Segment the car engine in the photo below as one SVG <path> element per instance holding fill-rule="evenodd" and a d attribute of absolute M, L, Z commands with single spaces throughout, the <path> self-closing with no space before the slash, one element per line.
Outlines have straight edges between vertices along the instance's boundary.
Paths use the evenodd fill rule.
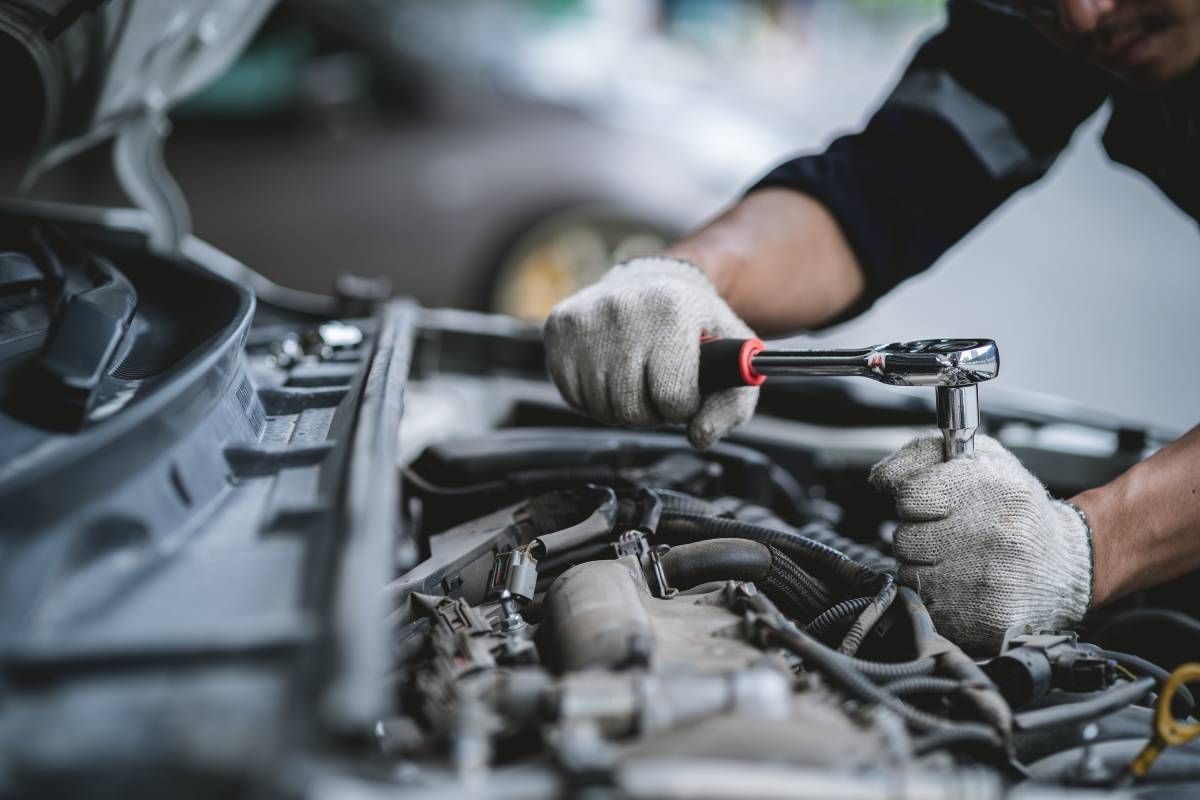
<path fill-rule="evenodd" d="M 868 488 L 868 467 L 933 422 L 934 397 L 864 382 L 799 379 L 764 388 L 758 416 L 728 441 L 698 453 L 679 432 L 603 428 L 569 410 L 546 379 L 539 331 L 505 317 L 430 309 L 352 291 L 324 306 L 275 287 L 194 239 L 180 261 L 147 254 L 139 221 L 44 207 L 8 210 L 0 227 L 6 272 L 7 355 L 0 364 L 1 529 L 0 790 L 5 796 L 157 796 L 169 784 L 178 797 L 807 798 L 1189 797 L 1200 787 L 1200 751 L 1188 737 L 1194 709 L 1186 663 L 1200 650 L 1200 624 L 1187 578 L 1093 614 L 1074 630 L 1012 629 L 997 651 L 967 653 L 937 632 L 924 597 L 895 580 L 889 540 L 896 521 L 889 500 Z M 985 426 L 1062 497 L 1109 479 L 1162 443 L 1159 434 L 1005 400 L 989 388 Z M 101 330 L 84 311 L 108 310 Z"/>
<path fill-rule="evenodd" d="M 1136 754 L 1152 711 L 1144 706 L 1165 671 L 1080 638 L 1080 632 L 1013 629 L 999 652 L 967 654 L 937 632 L 920 595 L 895 583 L 886 540 L 890 510 L 859 483 L 832 490 L 804 447 L 777 449 L 786 468 L 756 448 L 725 443 L 698 454 L 679 436 L 543 424 L 546 411 L 533 399 L 517 405 L 515 426 L 450 437 L 426 447 L 405 469 L 405 493 L 429 545 L 415 567 L 389 586 L 399 654 L 395 681 L 405 715 L 380 723 L 380 746 L 429 780 L 439 773 L 503 796 L 558 796 L 561 791 L 614 791 L 629 797 L 1039 797 L 1045 783 L 1111 789 L 1126 782 L 1125 765 Z M 417 381 L 408 413 L 419 418 L 428 403 L 472 417 L 469 382 Z M 473 402 L 495 403 L 504 390 L 494 384 Z M 1192 701 L 1186 690 L 1174 700 L 1184 714 Z M 1194 758 L 1186 747 L 1171 754 L 1176 760 Z M 846 535 L 847 522 L 871 535 Z"/>

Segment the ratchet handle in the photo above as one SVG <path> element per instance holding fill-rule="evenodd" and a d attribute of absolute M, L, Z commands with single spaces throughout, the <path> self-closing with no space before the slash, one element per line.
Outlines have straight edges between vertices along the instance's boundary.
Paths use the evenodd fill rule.
<path fill-rule="evenodd" d="M 728 389 L 749 386 L 759 386 L 765 381 L 767 376 L 755 371 L 752 358 L 766 348 L 760 339 L 740 339 L 703 337 L 700 346 L 699 383 L 701 394 L 706 395 Z"/>

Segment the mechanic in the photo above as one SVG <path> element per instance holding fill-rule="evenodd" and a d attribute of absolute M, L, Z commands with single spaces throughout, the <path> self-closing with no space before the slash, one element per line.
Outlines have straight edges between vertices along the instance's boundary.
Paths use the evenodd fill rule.
<path fill-rule="evenodd" d="M 639 426 L 686 422 L 691 443 L 704 448 L 753 415 L 758 388 L 736 388 L 702 398 L 696 386 L 700 335 L 742 338 L 832 325 L 860 313 L 890 288 L 926 268 L 1015 192 L 1044 176 L 1077 127 L 1110 98 L 1113 110 L 1102 141 L 1111 157 L 1144 173 L 1188 215 L 1200 218 L 1200 0 L 950 0 L 946 27 L 921 47 L 891 95 L 860 133 L 837 139 L 824 153 L 791 160 L 770 172 L 727 212 L 657 257 L 633 259 L 555 307 L 545 326 L 550 374 L 570 405 L 609 423 Z M 995 440 L 980 436 L 975 457 L 942 463 L 940 437 L 919 437 L 872 469 L 871 483 L 894 496 L 901 523 L 893 537 L 901 581 L 924 594 L 940 630 L 966 648 L 993 648 L 1014 623 L 1060 628 L 1078 622 L 1089 608 L 1200 568 L 1200 426 L 1108 484 L 1064 501 L 1052 499 L 1038 480 Z"/>

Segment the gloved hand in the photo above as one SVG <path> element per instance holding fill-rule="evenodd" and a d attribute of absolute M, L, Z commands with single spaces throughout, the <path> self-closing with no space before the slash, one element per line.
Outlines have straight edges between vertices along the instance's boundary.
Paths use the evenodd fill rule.
<path fill-rule="evenodd" d="M 688 438 L 695 447 L 706 448 L 753 415 L 759 392 L 756 387 L 740 387 L 701 397 L 698 385 L 700 336 L 752 338 L 754 333 L 724 302 L 701 270 L 689 262 L 663 257 L 643 257 L 616 266 L 597 283 L 564 300 L 553 309 L 544 327 L 549 372 L 568 404 L 604 422 L 644 428 L 667 423 L 688 423 Z"/>
<path fill-rule="evenodd" d="M 1042 484 L 993 438 L 977 435 L 975 457 L 943 462 L 941 437 L 919 437 L 873 467 L 869 480 L 878 489 L 894 495 L 901 524 L 894 533 L 894 551 L 900 563 L 899 581 L 921 593 L 940 632 L 967 650 L 995 650 L 1010 626 L 1027 623 L 1046 628 L 1065 628 L 1079 621 L 1091 604 L 1093 559 L 1090 531 L 1075 508 L 1050 497 Z"/>

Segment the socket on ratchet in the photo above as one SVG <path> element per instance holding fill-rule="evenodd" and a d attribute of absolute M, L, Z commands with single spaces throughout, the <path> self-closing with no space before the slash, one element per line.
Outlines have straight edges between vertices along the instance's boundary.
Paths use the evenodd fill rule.
<path fill-rule="evenodd" d="M 999 371 L 999 353 L 995 342 L 987 339 L 931 339 L 854 349 L 820 350 L 770 350 L 758 339 L 706 339 L 701 342 L 700 387 L 704 394 L 729 388 L 760 385 L 770 376 L 864 377 L 895 386 L 930 386 L 935 388 L 938 427 L 942 430 L 945 460 L 974 455 L 974 435 L 979 423 L 978 384 L 996 377 Z"/>

